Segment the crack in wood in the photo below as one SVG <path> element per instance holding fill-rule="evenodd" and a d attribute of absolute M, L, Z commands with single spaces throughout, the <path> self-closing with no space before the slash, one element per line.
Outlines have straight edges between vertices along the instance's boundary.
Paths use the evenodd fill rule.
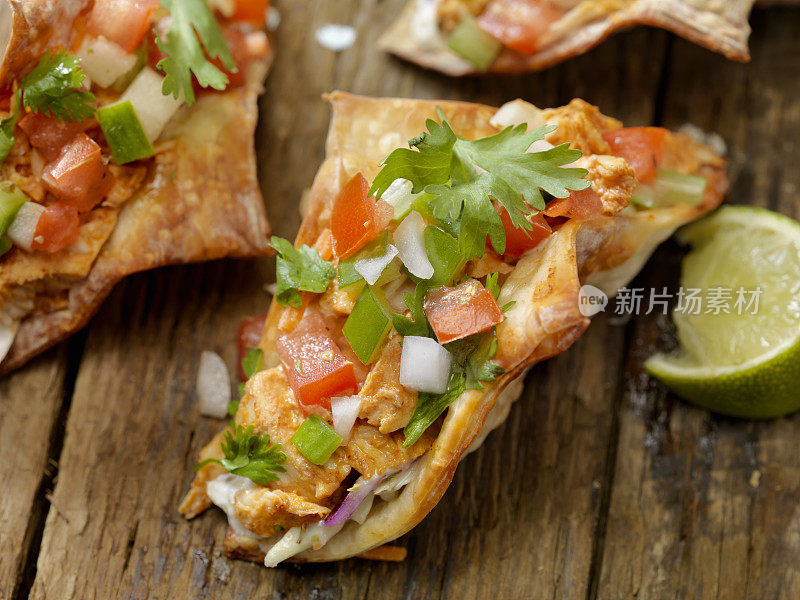
<path fill-rule="evenodd" d="M 59 470 L 58 462 L 64 445 L 66 425 L 78 372 L 85 345 L 87 333 L 83 330 L 65 342 L 67 349 L 65 374 L 62 384 L 62 402 L 48 436 L 48 444 L 47 459 L 34 500 L 23 543 L 24 559 L 20 564 L 11 598 L 15 600 L 27 600 L 36 577 L 38 560 L 46 522 L 51 506 L 50 498 Z"/>

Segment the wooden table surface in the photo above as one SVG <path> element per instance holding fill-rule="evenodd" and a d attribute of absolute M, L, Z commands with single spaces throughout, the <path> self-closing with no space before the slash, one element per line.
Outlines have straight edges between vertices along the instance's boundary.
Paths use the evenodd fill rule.
<path fill-rule="evenodd" d="M 398 542 L 409 550 L 405 563 L 387 564 L 355 559 L 332 564 L 283 566 L 273 570 L 221 556 L 225 522 L 219 510 L 187 524 L 176 511 L 199 451 L 221 424 L 198 415 L 194 381 L 201 349 L 216 350 L 234 368 L 236 324 L 244 317 L 265 310 L 269 299 L 263 285 L 274 280 L 274 259 L 170 268 L 129 278 L 116 288 L 87 329 L 0 383 L 0 598 L 94 599 L 293 598 L 483 598 L 798 599 L 800 590 L 800 415 L 764 423 L 730 420 L 687 406 L 642 374 L 641 362 L 663 339 L 664 317 L 643 316 L 623 324 L 601 315 L 570 351 L 533 369 L 507 423 L 490 436 L 482 449 L 464 459 L 448 492 L 430 516 Z M 689 122 L 722 135 L 729 147 L 731 186 L 728 202 L 763 205 L 800 218 L 800 10 L 787 8 L 758 9 L 753 13 L 752 64 L 735 64 L 662 31 L 641 29 L 616 35 L 592 52 L 542 73 L 518 77 L 452 80 L 410 66 L 374 51 L 376 41 L 405 0 L 282 0 L 276 64 L 266 84 L 257 139 L 261 184 L 274 232 L 292 239 L 300 222 L 298 203 L 321 161 L 329 113 L 319 95 L 337 88 L 365 94 L 472 100 L 495 105 L 520 96 L 541 106 L 556 106 L 579 95 L 629 124 L 676 126 Z M 675 285 L 681 250 L 671 241 L 661 248 L 636 281 L 639 286 Z M 323 49 L 313 40 L 316 27 L 328 22 L 352 24 L 359 31 L 356 46 L 339 54 Z"/>

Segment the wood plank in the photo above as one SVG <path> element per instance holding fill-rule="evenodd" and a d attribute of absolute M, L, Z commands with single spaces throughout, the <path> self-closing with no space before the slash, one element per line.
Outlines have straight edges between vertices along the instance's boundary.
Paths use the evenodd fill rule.
<path fill-rule="evenodd" d="M 51 476 L 56 467 L 48 462 L 61 448 L 61 434 L 58 421 L 65 390 L 67 366 L 64 346 L 58 351 L 51 351 L 33 362 L 26 368 L 0 381 L 0 410 L 3 416 L 0 420 L 0 455 L 7 458 L 0 463 L 0 487 L 3 491 L 0 509 L 0 600 L 11 599 L 23 583 L 25 562 L 30 548 L 41 534 L 41 524 L 46 508 L 45 487 L 51 483 Z"/>
<path fill-rule="evenodd" d="M 487 595 L 579 598 L 589 590 L 594 534 L 606 494 L 607 460 L 613 447 L 614 409 L 624 331 L 601 319 L 573 351 L 532 371 L 526 397 L 515 408 L 510 422 L 461 465 L 451 490 L 427 519 L 401 541 L 409 548 L 409 560 L 399 565 L 353 560 L 327 565 L 286 566 L 274 570 L 227 559 L 219 554 L 225 526 L 218 510 L 188 524 L 175 512 L 178 500 L 187 487 L 197 451 L 219 427 L 219 423 L 197 416 L 193 383 L 200 349 L 214 349 L 234 366 L 233 333 L 238 320 L 267 306 L 260 283 L 272 280 L 271 260 L 250 263 L 226 262 L 133 277 L 112 295 L 91 327 L 68 422 L 61 469 L 43 539 L 32 598 L 204 598 L 340 596 L 374 598 L 400 597 L 467 598 Z M 328 0 L 324 2 L 279 4 L 284 19 L 278 34 L 278 57 L 263 100 L 258 142 L 262 186 L 276 234 L 292 237 L 300 220 L 296 204 L 322 159 L 329 110 L 318 98 L 335 87 L 366 94 L 456 98 L 497 104 L 519 96 L 543 106 L 560 104 L 579 94 L 631 123 L 649 123 L 653 120 L 655 95 L 666 47 L 667 34 L 641 31 L 617 36 L 595 51 L 560 68 L 528 77 L 450 80 L 375 53 L 374 42 L 404 1 Z M 317 46 L 312 37 L 316 27 L 327 22 L 353 23 L 359 31 L 357 46 L 337 56 Z"/>
<path fill-rule="evenodd" d="M 800 432 L 800 415 L 761 424 L 722 418 L 684 404 L 642 374 L 641 363 L 653 350 L 665 325 L 663 318 L 648 317 L 637 320 L 629 359 L 625 398 L 620 419 L 620 439 L 603 556 L 598 598 L 800 598 L 798 511 L 800 504 L 800 462 L 795 446 Z M 764 205 L 800 217 L 797 193 L 800 175 L 788 158 L 800 136 L 800 42 L 796 35 L 797 13 L 789 10 L 756 11 L 753 20 L 752 65 L 730 64 L 681 41 L 675 43 L 663 115 L 668 127 L 690 120 L 706 129 L 719 131 L 730 145 L 732 181 L 730 202 Z M 667 276 L 676 287 L 680 253 L 675 244 L 660 254 L 644 285 L 661 287 Z"/>

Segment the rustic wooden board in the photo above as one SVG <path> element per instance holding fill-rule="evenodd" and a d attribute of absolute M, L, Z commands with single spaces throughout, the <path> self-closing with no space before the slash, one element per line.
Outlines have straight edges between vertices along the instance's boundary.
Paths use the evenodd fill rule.
<path fill-rule="evenodd" d="M 641 364 L 657 342 L 665 320 L 651 316 L 637 320 L 628 361 L 613 490 L 603 554 L 598 598 L 800 598 L 800 566 L 795 558 L 800 552 L 800 457 L 795 450 L 800 428 L 800 416 L 763 423 L 751 423 L 714 416 L 681 403 L 642 374 Z M 800 46 L 796 37 L 798 12 L 787 10 L 758 11 L 753 20 L 753 63 L 746 67 L 723 63 L 681 41 L 674 43 L 663 111 L 665 125 L 675 127 L 689 120 L 706 129 L 719 131 L 730 147 L 732 183 L 729 202 L 765 206 L 798 217 L 800 210 L 797 194 L 800 178 L 790 154 L 800 137 Z M 657 287 L 669 282 L 677 285 L 678 247 L 672 244 L 660 252 L 641 284 Z M 726 82 L 718 87 L 708 80 Z M 708 79 L 695 75 L 706 72 Z"/>
<path fill-rule="evenodd" d="M 23 584 L 25 567 L 32 547 L 34 559 L 41 534 L 41 522 L 48 509 L 45 493 L 52 485 L 52 476 L 55 467 L 49 460 L 61 447 L 63 432 L 59 425 L 62 402 L 70 394 L 65 347 L 33 361 L 28 368 L 0 381 L 0 408 L 3 416 L 0 422 L 0 454 L 7 458 L 0 463 L 0 488 L 3 492 L 0 508 L 0 599 L 12 598 Z"/>
<path fill-rule="evenodd" d="M 218 510 L 187 524 L 176 511 L 198 451 L 221 425 L 197 414 L 194 381 L 200 350 L 213 349 L 234 367 L 234 330 L 241 318 L 267 309 L 264 283 L 275 279 L 272 259 L 167 269 L 130 278 L 113 293 L 89 328 L 85 349 L 80 338 L 0 384 L 0 405 L 7 416 L 0 424 L 0 448 L 16 458 L 0 465 L 0 481 L 8 491 L 0 505 L 0 598 L 20 597 L 31 587 L 31 598 L 486 598 L 673 598 L 700 589 L 699 596 L 740 597 L 746 588 L 752 597 L 797 597 L 798 574 L 788 570 L 797 554 L 798 459 L 786 441 L 797 437 L 797 418 L 760 426 L 718 419 L 684 406 L 641 378 L 640 361 L 658 335 L 652 318 L 621 326 L 602 315 L 570 352 L 535 368 L 507 424 L 490 436 L 483 448 L 465 459 L 444 499 L 422 524 L 400 540 L 410 554 L 403 564 L 385 564 L 356 559 L 333 564 L 285 566 L 272 570 L 220 556 L 225 521 Z M 301 2 L 285 0 L 277 3 L 284 18 L 277 36 L 277 60 L 266 86 L 257 138 L 260 180 L 275 233 L 293 238 L 300 220 L 298 203 L 322 159 L 329 112 L 319 95 L 336 88 L 372 95 L 461 99 L 497 104 L 520 96 L 547 107 L 581 96 L 630 124 L 664 123 L 674 127 L 688 120 L 721 132 L 734 145 L 735 200 L 765 204 L 773 196 L 779 209 L 799 215 L 794 194 L 799 177 L 778 140 L 798 140 L 799 43 L 790 34 L 800 21 L 797 11 L 758 12 L 755 19 L 754 66 L 737 65 L 657 31 L 640 30 L 615 36 L 591 53 L 543 73 L 522 77 L 450 80 L 374 52 L 375 41 L 405 0 L 332 0 Z M 339 55 L 319 47 L 312 37 L 317 26 L 331 22 L 354 24 L 358 31 L 357 45 Z M 647 270 L 643 282 L 661 285 L 678 264 L 674 246 Z M 25 422 L 54 439 L 28 453 L 15 451 Z M 46 462 L 58 458 L 57 484 L 48 506 Z M 26 401 L 36 392 L 45 397 L 40 406 Z"/>

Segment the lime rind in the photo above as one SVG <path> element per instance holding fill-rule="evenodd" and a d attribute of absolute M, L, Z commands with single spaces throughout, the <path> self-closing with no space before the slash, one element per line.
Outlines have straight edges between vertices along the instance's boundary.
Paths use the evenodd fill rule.
<path fill-rule="evenodd" d="M 711 315 L 704 313 L 675 313 L 674 318 L 682 350 L 674 354 L 657 354 L 646 361 L 645 369 L 687 400 L 719 413 L 745 418 L 769 418 L 783 415 L 800 409 L 800 224 L 785 216 L 757 207 L 725 206 L 698 222 L 687 226 L 678 233 L 678 240 L 694 247 L 683 262 L 681 282 L 683 288 L 711 289 L 716 286 L 761 288 L 765 291 L 757 312 Z"/>

